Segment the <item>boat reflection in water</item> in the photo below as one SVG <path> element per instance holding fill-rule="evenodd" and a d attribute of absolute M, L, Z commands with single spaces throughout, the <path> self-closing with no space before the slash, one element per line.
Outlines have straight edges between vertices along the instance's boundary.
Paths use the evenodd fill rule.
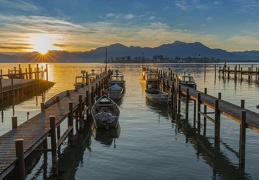
<path fill-rule="evenodd" d="M 119 123 L 118 126 L 114 128 L 104 129 L 106 128 L 96 128 L 93 124 L 92 127 L 92 135 L 96 141 L 99 141 L 100 143 L 105 145 L 106 146 L 112 146 L 110 145 L 114 144 L 114 148 L 116 148 L 116 146 L 115 139 L 119 138 L 120 132 L 121 129 Z"/>

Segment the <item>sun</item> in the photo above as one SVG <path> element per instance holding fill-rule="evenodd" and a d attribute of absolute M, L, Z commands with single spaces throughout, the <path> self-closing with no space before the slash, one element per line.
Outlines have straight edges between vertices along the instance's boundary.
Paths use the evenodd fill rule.
<path fill-rule="evenodd" d="M 52 34 L 32 34 L 30 37 L 30 43 L 32 46 L 33 51 L 36 51 L 44 55 L 45 54 L 50 50 L 59 50 L 61 49 L 53 44 L 57 44 L 58 39 L 58 35 Z"/>

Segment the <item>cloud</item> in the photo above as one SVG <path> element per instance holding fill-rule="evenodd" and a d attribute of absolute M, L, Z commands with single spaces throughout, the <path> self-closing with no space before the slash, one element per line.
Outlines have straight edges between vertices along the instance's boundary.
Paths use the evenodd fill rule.
<path fill-rule="evenodd" d="M 182 10 L 186 11 L 187 9 L 186 3 L 185 0 L 178 0 L 176 1 L 175 2 L 175 6 L 176 6 Z"/>
<path fill-rule="evenodd" d="M 39 9 L 38 7 L 31 3 L 26 2 L 21 0 L 16 0 L 12 1 L 6 0 L 0 0 L 0 5 L 6 9 L 6 8 L 8 9 L 19 10 L 29 12 L 33 11 L 34 12 L 38 11 Z"/>

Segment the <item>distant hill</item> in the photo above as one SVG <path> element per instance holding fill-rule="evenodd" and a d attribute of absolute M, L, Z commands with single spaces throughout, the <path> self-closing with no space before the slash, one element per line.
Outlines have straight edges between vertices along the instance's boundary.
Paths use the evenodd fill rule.
<path fill-rule="evenodd" d="M 164 44 L 154 48 L 146 47 L 132 46 L 128 47 L 122 44 L 117 43 L 106 47 L 99 47 L 94 50 L 83 52 L 52 51 L 49 52 L 48 56 L 45 57 L 36 52 L 17 54 L 9 55 L 11 54 L 0 54 L 0 62 L 36 62 L 82 62 L 104 62 L 106 57 L 105 50 L 107 47 L 108 58 L 122 57 L 127 56 L 131 56 L 132 58 L 141 56 L 143 52 L 144 57 L 152 58 L 155 55 L 162 55 L 165 57 L 173 58 L 178 56 L 183 58 L 188 57 L 215 57 L 227 62 L 236 61 L 259 61 L 259 51 L 230 52 L 220 49 L 212 49 L 206 46 L 199 42 L 187 43 L 179 41 L 175 41 L 174 43 L 170 44 Z"/>

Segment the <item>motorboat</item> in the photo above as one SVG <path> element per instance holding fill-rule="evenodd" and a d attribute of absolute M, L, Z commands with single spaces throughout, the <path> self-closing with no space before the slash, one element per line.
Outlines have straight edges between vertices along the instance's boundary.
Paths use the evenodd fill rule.
<path fill-rule="evenodd" d="M 169 94 L 166 92 L 161 91 L 161 90 L 154 88 L 153 88 L 150 84 L 146 90 L 145 89 L 146 95 L 146 99 L 153 103 L 163 105 L 167 105 L 168 103 L 169 98 Z"/>
<path fill-rule="evenodd" d="M 125 91 L 125 83 L 124 76 L 121 74 L 119 74 L 119 70 L 115 70 L 116 74 L 112 74 L 110 77 L 109 86 L 104 92 L 106 95 L 114 101 L 116 101 L 116 102 L 122 98 L 123 94 Z"/>
<path fill-rule="evenodd" d="M 105 94 L 114 101 L 116 102 L 122 98 L 124 89 L 120 86 L 118 84 L 114 84 L 112 85 L 104 91 Z"/>
<path fill-rule="evenodd" d="M 95 81 L 98 77 L 99 79 L 99 74 L 97 74 L 95 73 L 95 69 L 91 69 L 91 72 L 93 73 L 89 74 L 88 73 L 88 77 L 90 81 L 91 82 Z"/>
<path fill-rule="evenodd" d="M 196 83 L 193 77 L 194 76 L 192 76 L 189 74 L 184 73 L 184 75 L 180 76 L 182 75 L 178 75 L 177 78 L 178 84 L 184 85 L 189 87 L 192 88 L 196 88 Z"/>
<path fill-rule="evenodd" d="M 119 70 L 115 70 L 115 73 L 117 74 L 112 74 L 110 77 L 109 85 L 110 87 L 116 84 L 120 86 L 123 90 L 124 93 L 125 89 L 125 84 L 124 75 L 120 74 L 119 75 Z"/>
<path fill-rule="evenodd" d="M 152 85 L 153 88 L 158 88 L 158 74 L 156 70 L 145 68 L 143 68 L 142 71 L 142 75 L 140 77 L 140 81 L 141 85 L 145 88 L 143 89 L 147 89 L 148 87 L 148 85 Z"/>
<path fill-rule="evenodd" d="M 91 109 L 91 112 L 94 124 L 96 128 L 104 128 L 108 129 L 110 128 L 114 128 L 118 126 L 119 120 L 120 110 L 117 104 L 111 99 L 105 95 L 104 95 L 98 99 L 94 104 Z"/>
<path fill-rule="evenodd" d="M 78 89 L 84 87 L 87 83 L 86 75 L 86 71 L 85 70 L 81 70 L 81 73 L 76 76 L 75 79 L 75 84 L 74 82 L 75 89 Z"/>

